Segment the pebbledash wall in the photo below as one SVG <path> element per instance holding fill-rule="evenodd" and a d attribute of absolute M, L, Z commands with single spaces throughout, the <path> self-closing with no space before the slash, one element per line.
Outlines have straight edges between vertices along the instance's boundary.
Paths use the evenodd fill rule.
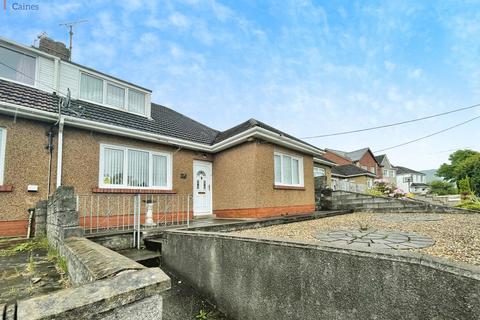
<path fill-rule="evenodd" d="M 311 156 L 285 149 L 263 141 L 255 140 L 240 145 L 221 152 L 214 157 L 213 176 L 214 193 L 213 197 L 214 213 L 218 217 L 231 218 L 235 217 L 246 218 L 278 216 L 313 212 L 315 208 L 313 177 L 313 160 Z M 274 150 L 302 157 L 304 169 L 304 188 L 282 188 L 274 186 Z"/>
<path fill-rule="evenodd" d="M 47 143 L 47 133 L 50 127 L 48 124 L 29 120 L 2 115 L 0 115 L 0 127 L 5 128 L 7 132 L 4 174 L 4 183 L 0 187 L 0 236 L 11 236 L 26 235 L 27 229 L 28 209 L 33 208 L 38 201 L 47 198 L 48 182 L 48 172 L 49 154 L 45 147 Z M 55 162 L 52 165 L 52 191 L 54 187 L 56 167 Z M 27 192 L 28 185 L 38 185 L 38 192 Z M 56 153 L 52 156 L 56 159 Z"/>
<path fill-rule="evenodd" d="M 165 265 L 182 279 L 192 285 L 229 317 L 236 319 L 290 320 L 295 319 L 393 319 L 477 319 L 480 312 L 480 267 L 459 264 L 417 253 L 413 254 L 396 251 L 353 250 L 345 247 L 334 248 L 304 243 L 240 237 L 218 232 L 178 231 L 165 232 L 165 241 L 162 247 L 162 258 Z"/>
<path fill-rule="evenodd" d="M 148 150 L 170 152 L 173 156 L 172 190 L 162 191 L 167 193 L 192 194 L 193 160 L 213 161 L 213 211 L 220 217 L 262 217 L 314 212 L 313 169 L 312 157 L 280 148 L 278 150 L 304 157 L 304 188 L 296 189 L 279 189 L 274 187 L 274 161 L 273 152 L 278 148 L 270 143 L 258 141 L 245 143 L 214 155 L 153 143 L 69 127 L 65 127 L 64 132 L 62 171 L 62 185 L 70 185 L 75 187 L 77 193 L 83 195 L 103 193 L 110 190 L 98 190 L 100 143 L 134 147 Z M 0 126 L 7 128 L 7 135 L 4 185 L 0 187 L 0 236 L 26 236 L 28 219 L 28 209 L 34 207 L 36 202 L 47 198 L 48 182 L 49 154 L 45 147 L 47 143 L 47 133 L 51 124 L 0 115 Z M 56 179 L 57 137 L 53 141 L 54 146 L 51 175 L 51 191 L 55 190 Z M 38 192 L 27 192 L 27 185 L 38 185 Z M 135 190 L 122 190 L 133 194 Z"/>

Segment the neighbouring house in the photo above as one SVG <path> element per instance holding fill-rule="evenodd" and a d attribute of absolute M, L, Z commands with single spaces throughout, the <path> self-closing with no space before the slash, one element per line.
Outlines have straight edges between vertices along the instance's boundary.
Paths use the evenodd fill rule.
<path fill-rule="evenodd" d="M 391 163 L 388 158 L 386 154 L 381 154 L 383 155 L 374 156 L 378 163 L 379 163 L 382 177 L 382 179 L 394 185 L 398 184 L 397 183 L 396 173 L 396 169 Z"/>
<path fill-rule="evenodd" d="M 314 158 L 313 174 L 315 181 L 315 188 L 317 189 L 332 188 L 332 168 L 337 164 L 329 160 L 324 157 L 319 155 Z"/>
<path fill-rule="evenodd" d="M 400 166 L 395 166 L 397 176 L 396 181 L 397 187 L 403 190 L 403 191 L 418 194 L 425 194 L 429 192 L 429 188 L 426 182 L 426 176 L 424 173 Z"/>
<path fill-rule="evenodd" d="M 314 175 L 324 175 L 330 184 L 332 162 L 324 157 L 324 151 L 253 118 L 226 131 L 219 131 L 191 119 L 169 108 L 151 102 L 152 92 L 148 89 L 67 60 L 69 50 L 46 38 L 41 38 L 39 48 L 24 46 L 0 37 L 0 139 L 0 235 L 25 235 L 29 209 L 38 201 L 44 199 L 61 185 L 73 186 L 78 195 L 163 194 L 193 194 L 193 216 L 212 215 L 225 218 L 264 217 L 314 212 L 315 208 L 314 191 Z"/>
<path fill-rule="evenodd" d="M 374 174 L 378 178 L 382 178 L 382 173 L 380 169 L 380 165 L 375 158 L 372 152 L 369 148 L 364 148 L 357 150 L 349 152 L 331 149 L 326 148 L 325 151 L 324 157 L 340 165 L 352 164 L 357 166 Z"/>
<path fill-rule="evenodd" d="M 369 171 L 352 164 L 341 165 L 332 167 L 332 190 L 341 190 L 357 192 L 363 192 L 367 189 L 372 187 L 376 176 L 375 174 Z"/>

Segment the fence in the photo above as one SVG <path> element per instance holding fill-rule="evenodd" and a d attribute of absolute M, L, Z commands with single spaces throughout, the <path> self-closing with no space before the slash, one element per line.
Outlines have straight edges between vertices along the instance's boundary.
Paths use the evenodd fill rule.
<path fill-rule="evenodd" d="M 338 191 L 342 191 L 359 192 L 361 193 L 366 191 L 367 189 L 367 185 L 363 184 L 358 184 L 344 180 L 333 180 L 332 183 L 333 190 Z"/>
<path fill-rule="evenodd" d="M 188 225 L 193 216 L 192 196 L 189 194 L 103 194 L 91 195 L 77 195 L 76 198 L 79 215 L 80 225 L 88 234 L 103 232 L 122 230 L 136 230 L 159 227 L 167 227 L 181 225 Z"/>

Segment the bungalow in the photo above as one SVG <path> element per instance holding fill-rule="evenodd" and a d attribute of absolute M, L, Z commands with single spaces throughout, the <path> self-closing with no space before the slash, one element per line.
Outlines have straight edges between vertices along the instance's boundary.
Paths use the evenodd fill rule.
<path fill-rule="evenodd" d="M 332 190 L 341 190 L 357 192 L 363 192 L 367 189 L 372 187 L 376 175 L 369 171 L 352 164 L 347 164 L 343 165 L 337 166 L 332 167 Z"/>
<path fill-rule="evenodd" d="M 25 235 L 28 210 L 39 200 L 46 199 L 56 187 L 63 185 L 73 186 L 78 194 L 84 195 L 144 193 L 153 194 L 193 194 L 193 216 L 215 215 L 224 218 L 245 218 L 307 213 L 315 211 L 313 172 L 319 174 L 323 168 L 327 181 L 331 179 L 331 162 L 323 157 L 324 151 L 255 119 L 251 119 L 225 131 L 218 131 L 164 106 L 151 102 L 151 90 L 70 61 L 68 49 L 47 38 L 41 38 L 39 48 L 24 46 L 0 37 L 0 235 Z"/>
<path fill-rule="evenodd" d="M 369 148 L 364 148 L 357 150 L 349 152 L 331 149 L 326 148 L 325 151 L 324 157 L 340 165 L 352 164 L 357 166 L 374 174 L 378 178 L 382 178 L 382 173 L 380 169 L 380 165 L 375 158 L 372 152 Z"/>

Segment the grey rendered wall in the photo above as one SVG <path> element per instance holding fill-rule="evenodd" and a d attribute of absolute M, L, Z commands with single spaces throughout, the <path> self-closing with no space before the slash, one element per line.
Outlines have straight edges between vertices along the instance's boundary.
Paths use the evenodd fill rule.
<path fill-rule="evenodd" d="M 190 283 L 229 316 L 235 319 L 396 319 L 476 319 L 480 313 L 480 268 L 448 263 L 418 254 L 357 251 L 339 248 L 328 248 L 309 244 L 242 238 L 218 233 L 175 231 L 168 231 L 162 251 L 165 266 Z"/>

